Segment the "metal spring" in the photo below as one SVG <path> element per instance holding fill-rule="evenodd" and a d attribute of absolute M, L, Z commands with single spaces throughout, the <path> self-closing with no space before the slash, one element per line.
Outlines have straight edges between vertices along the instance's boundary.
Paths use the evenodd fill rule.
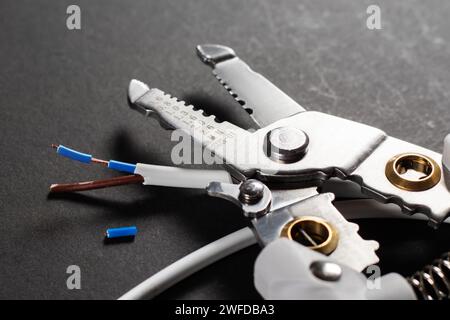
<path fill-rule="evenodd" d="M 418 299 L 425 300 L 437 300 L 450 299 L 450 252 L 446 252 L 441 258 L 434 261 L 432 265 L 428 265 L 422 270 L 417 272 L 412 276 L 407 279 L 410 284 L 413 288 L 416 294 Z"/>

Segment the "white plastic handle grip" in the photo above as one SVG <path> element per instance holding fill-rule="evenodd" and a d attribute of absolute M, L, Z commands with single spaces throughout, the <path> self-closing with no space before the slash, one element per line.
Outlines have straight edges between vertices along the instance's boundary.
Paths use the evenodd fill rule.
<path fill-rule="evenodd" d="M 449 136 L 448 134 L 444 140 L 444 143 L 443 158 L 442 157 L 443 164 L 446 168 L 446 169 L 450 171 L 450 133 Z"/>

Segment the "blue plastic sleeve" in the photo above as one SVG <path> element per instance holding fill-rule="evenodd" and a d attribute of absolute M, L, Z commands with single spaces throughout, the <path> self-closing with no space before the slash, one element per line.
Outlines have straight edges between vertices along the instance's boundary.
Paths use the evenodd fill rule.
<path fill-rule="evenodd" d="M 128 163 L 112 160 L 110 160 L 108 164 L 108 168 L 119 171 L 131 173 L 134 173 L 137 165 Z"/>
<path fill-rule="evenodd" d="M 83 153 L 73 150 L 62 145 L 59 145 L 57 149 L 57 154 L 61 155 L 68 158 L 79 161 L 85 163 L 90 163 L 92 158 L 92 156 L 88 154 Z"/>
<path fill-rule="evenodd" d="M 122 237 L 131 237 L 136 236 L 137 232 L 137 228 L 135 226 L 131 226 L 129 227 L 125 227 L 113 228 L 107 229 L 106 233 L 106 237 L 109 239 L 117 238 Z"/>

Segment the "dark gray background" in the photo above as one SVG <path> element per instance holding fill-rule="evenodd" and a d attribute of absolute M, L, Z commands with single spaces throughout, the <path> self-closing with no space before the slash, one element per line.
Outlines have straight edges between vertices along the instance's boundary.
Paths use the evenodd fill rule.
<path fill-rule="evenodd" d="M 366 123 L 381 128 L 389 134 L 440 152 L 444 135 L 449 132 L 450 106 L 450 3 L 446 1 L 377 1 L 382 11 L 382 30 L 372 32 L 366 28 L 366 7 L 375 1 L 298 1 L 243 0 L 229 1 L 122 1 L 118 0 L 60 1 L 2 1 L 0 5 L 0 126 L 1 130 L 0 223 L 0 298 L 42 298 L 46 299 L 115 298 L 160 269 L 197 248 L 245 225 L 239 210 L 227 202 L 209 198 L 199 191 L 135 186 L 130 186 L 48 198 L 48 186 L 52 183 L 111 177 L 117 174 L 100 168 L 81 164 L 56 156 L 49 144 L 59 143 L 108 159 L 170 165 L 170 133 L 160 128 L 155 121 L 146 119 L 127 108 L 126 89 L 130 79 L 137 78 L 218 115 L 222 119 L 247 127 L 250 123 L 245 113 L 216 81 L 194 53 L 195 44 L 208 42 L 229 45 L 246 61 L 305 107 Z M 407 276 L 450 248 L 450 228 L 446 225 L 438 231 L 430 230 L 423 222 L 382 220 L 360 222 L 363 237 L 379 240 L 382 273 L 397 271 Z M 253 247 L 210 267 L 163 294 L 160 298 L 260 298 L 252 286 L 252 267 L 259 248 Z M 105 228 L 134 224 L 141 230 L 134 243 L 105 246 L 102 241 Z M 80 5 L 82 12 L 82 31 L 69 31 L 66 27 L 66 7 L 73 3 Z M 80 265 L 82 272 L 82 290 L 66 290 L 66 267 L 72 264 Z"/>

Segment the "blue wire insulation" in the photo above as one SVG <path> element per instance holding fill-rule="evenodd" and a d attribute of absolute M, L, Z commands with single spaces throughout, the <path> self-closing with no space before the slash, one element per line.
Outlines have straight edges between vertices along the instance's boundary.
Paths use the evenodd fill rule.
<path fill-rule="evenodd" d="M 76 151 L 66 147 L 62 145 L 59 145 L 57 149 L 57 154 L 61 155 L 68 158 L 85 163 L 90 163 L 92 159 L 92 155 L 87 154 Z"/>
<path fill-rule="evenodd" d="M 134 173 L 137 165 L 128 163 L 113 160 L 109 160 L 108 167 L 109 168 L 114 170 L 126 172 L 130 173 Z"/>
<path fill-rule="evenodd" d="M 85 163 L 92 163 L 92 155 L 83 153 L 69 148 L 62 145 L 57 146 L 57 154 L 61 155 L 68 158 Z M 108 160 L 108 168 L 118 171 L 126 172 L 130 173 L 134 173 L 137 165 L 133 164 L 114 160 Z"/>
<path fill-rule="evenodd" d="M 136 236 L 137 232 L 137 228 L 135 226 L 131 226 L 129 227 L 125 227 L 113 228 L 107 229 L 106 233 L 106 237 L 109 239 L 124 237 L 132 237 Z"/>

